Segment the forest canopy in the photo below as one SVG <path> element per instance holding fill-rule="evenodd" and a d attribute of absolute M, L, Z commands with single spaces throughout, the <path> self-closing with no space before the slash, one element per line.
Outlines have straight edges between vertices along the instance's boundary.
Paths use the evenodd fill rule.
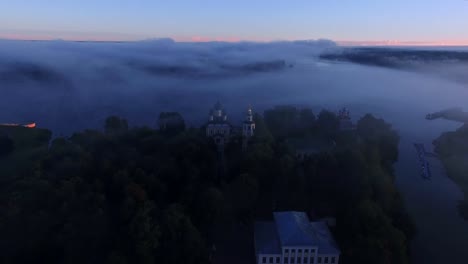
<path fill-rule="evenodd" d="M 336 219 L 336 226 L 332 230 L 342 251 L 340 263 L 408 263 L 408 245 L 415 231 L 395 185 L 392 166 L 398 157 L 399 136 L 388 123 L 371 115 L 366 115 L 358 121 L 356 130 L 340 131 L 338 117 L 332 112 L 324 110 L 316 115 L 309 109 L 299 109 L 293 106 L 270 109 L 263 114 L 255 114 L 256 134 L 249 142 L 246 149 L 242 147 L 242 139 L 234 137 L 225 148 L 222 160 L 214 143 L 200 129 L 186 128 L 180 113 L 161 113 L 159 123 L 161 130 L 144 127 L 129 127 L 126 120 L 115 116 L 107 119 L 102 130 L 84 130 L 66 138 L 55 138 L 50 142 L 50 131 L 40 129 L 11 131 L 4 133 L 0 138 L 1 147 L 0 228 L 0 263 L 208 263 L 212 259 L 217 241 L 215 227 L 227 222 L 243 223 L 250 227 L 254 220 L 271 218 L 272 211 L 291 210 L 306 211 L 313 220 L 331 216 Z M 306 155 L 298 155 L 301 145 L 308 145 Z"/>

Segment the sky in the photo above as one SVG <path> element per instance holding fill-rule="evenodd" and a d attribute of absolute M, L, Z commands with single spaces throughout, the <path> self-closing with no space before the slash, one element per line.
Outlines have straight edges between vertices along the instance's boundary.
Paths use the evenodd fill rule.
<path fill-rule="evenodd" d="M 243 0 L 163 0 L 0 0 L 0 38 L 13 39 L 62 39 L 67 40 L 122 41 L 161 38 L 171 38 L 177 41 L 267 41 L 317 39 L 330 39 L 342 44 L 413 44 L 468 45 L 468 0 L 385 0 L 380 1 L 370 0 Z"/>

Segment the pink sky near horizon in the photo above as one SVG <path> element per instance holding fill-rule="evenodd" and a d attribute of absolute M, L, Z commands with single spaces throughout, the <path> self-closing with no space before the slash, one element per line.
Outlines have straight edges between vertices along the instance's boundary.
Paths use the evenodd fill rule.
<path fill-rule="evenodd" d="M 55 40 L 59 39 L 67 41 L 96 41 L 100 42 L 117 41 L 138 41 L 152 38 L 143 38 L 136 36 L 124 34 L 102 33 L 64 33 L 60 34 L 52 33 L 14 33 L 8 32 L 6 33 L 0 33 L 0 39 L 17 40 L 39 40 L 43 41 L 50 40 Z M 427 41 L 395 40 L 332 40 L 341 46 L 468 46 L 468 39 L 466 40 Z M 260 42 L 283 41 L 292 41 L 296 39 L 276 39 L 254 38 L 251 37 L 245 38 L 233 36 L 223 37 L 215 37 L 203 36 L 178 36 L 170 37 L 177 42 L 211 42 L 215 41 L 224 42 L 238 42 L 245 41 Z"/>

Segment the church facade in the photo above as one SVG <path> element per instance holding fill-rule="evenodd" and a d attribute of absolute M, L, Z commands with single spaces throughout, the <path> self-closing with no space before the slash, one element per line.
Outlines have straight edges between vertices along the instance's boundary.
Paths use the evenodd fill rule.
<path fill-rule="evenodd" d="M 211 110 L 210 110 L 208 122 L 206 126 L 206 136 L 213 139 L 217 146 L 223 146 L 228 143 L 231 137 L 238 135 L 235 128 L 228 120 L 226 111 L 220 102 L 217 102 Z M 247 139 L 253 137 L 255 133 L 255 123 L 253 119 L 253 113 L 251 107 L 249 107 L 246 113 L 245 119 L 242 125 L 242 137 Z"/>

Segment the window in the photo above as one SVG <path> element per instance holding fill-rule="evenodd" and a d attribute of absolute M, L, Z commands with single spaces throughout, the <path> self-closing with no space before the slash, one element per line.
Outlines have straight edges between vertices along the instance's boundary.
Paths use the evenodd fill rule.
<path fill-rule="evenodd" d="M 322 257 L 318 257 L 317 262 L 317 263 L 321 263 L 322 261 Z"/>
<path fill-rule="evenodd" d="M 298 249 L 298 253 L 302 253 L 302 249 Z"/>
<path fill-rule="evenodd" d="M 297 257 L 297 262 L 298 264 L 301 263 L 301 258 L 299 257 Z"/>
<path fill-rule="evenodd" d="M 269 263 L 273 263 L 273 257 L 270 257 L 269 259 Z"/>
<path fill-rule="evenodd" d="M 262 263 L 266 263 L 267 262 L 266 257 L 263 257 L 262 262 Z"/>
<path fill-rule="evenodd" d="M 325 257 L 324 259 L 324 263 L 328 263 L 328 257 Z"/>
<path fill-rule="evenodd" d="M 288 264 L 289 257 L 288 259 L 288 257 L 284 257 L 284 262 L 283 260 L 284 264 Z"/>
<path fill-rule="evenodd" d="M 331 263 L 335 263 L 335 257 L 331 257 Z"/>
<path fill-rule="evenodd" d="M 289 249 L 285 249 L 285 253 L 289 253 Z"/>
<path fill-rule="evenodd" d="M 314 263 L 314 257 L 311 257 L 310 259 L 310 263 L 314 264 L 312 263 Z"/>
<path fill-rule="evenodd" d="M 295 253 L 295 249 L 292 249 L 291 252 L 292 253 L 294 254 Z"/>
<path fill-rule="evenodd" d="M 309 251 L 310 250 L 306 249 L 305 248 L 304 253 L 308 253 Z"/>
<path fill-rule="evenodd" d="M 295 259 L 296 258 L 292 257 L 291 258 L 290 264 L 291 262 L 292 264 L 295 263 Z"/>
<path fill-rule="evenodd" d="M 276 263 L 280 263 L 280 257 L 276 257 Z"/>
<path fill-rule="evenodd" d="M 303 259 L 303 263 L 307 263 L 307 257 L 304 257 Z"/>

